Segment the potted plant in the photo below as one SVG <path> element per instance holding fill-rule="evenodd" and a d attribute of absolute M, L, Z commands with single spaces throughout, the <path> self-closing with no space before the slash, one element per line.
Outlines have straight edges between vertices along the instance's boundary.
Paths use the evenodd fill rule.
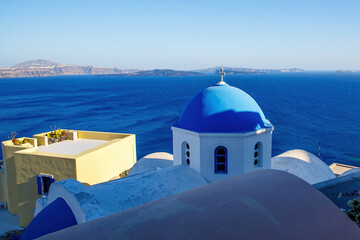
<path fill-rule="evenodd" d="M 12 140 L 13 144 L 16 145 L 20 145 L 26 143 L 30 142 L 27 140 L 29 139 L 24 138 L 23 140 L 16 139 L 16 137 L 18 134 L 18 132 L 14 131 L 10 134 L 11 135 L 7 137 L 11 140 Z"/>
<path fill-rule="evenodd" d="M 56 126 L 54 129 L 52 128 L 51 127 L 52 131 L 47 133 L 46 134 L 48 140 L 48 144 L 51 144 L 59 142 L 66 140 L 66 130 L 62 130 L 59 128 L 56 129 Z"/>

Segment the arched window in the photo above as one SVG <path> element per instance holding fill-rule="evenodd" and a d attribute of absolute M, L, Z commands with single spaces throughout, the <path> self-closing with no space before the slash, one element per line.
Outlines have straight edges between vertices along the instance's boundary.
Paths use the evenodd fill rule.
<path fill-rule="evenodd" d="M 225 147 L 221 146 L 217 147 L 215 150 L 214 164 L 215 163 L 214 169 L 215 173 L 227 173 L 228 169 L 227 168 L 227 150 Z"/>
<path fill-rule="evenodd" d="M 185 140 L 182 144 L 182 163 L 185 165 L 190 165 L 190 146 Z"/>
<path fill-rule="evenodd" d="M 254 166 L 259 167 L 263 166 L 262 165 L 262 144 L 261 142 L 257 142 L 254 147 Z"/>

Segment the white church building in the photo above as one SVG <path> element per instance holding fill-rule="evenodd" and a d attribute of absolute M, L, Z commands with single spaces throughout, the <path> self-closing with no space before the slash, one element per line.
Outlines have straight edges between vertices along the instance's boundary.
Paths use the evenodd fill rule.
<path fill-rule="evenodd" d="M 274 129 L 272 125 L 265 117 L 260 107 L 252 97 L 240 89 L 230 86 L 223 81 L 223 77 L 225 73 L 222 68 L 219 74 L 221 77 L 221 81 L 215 85 L 207 88 L 195 96 L 189 103 L 185 109 L 180 119 L 172 126 L 173 136 L 173 147 L 174 165 L 186 165 L 200 173 L 208 182 L 212 182 L 233 176 L 261 169 L 271 169 L 272 133 Z"/>

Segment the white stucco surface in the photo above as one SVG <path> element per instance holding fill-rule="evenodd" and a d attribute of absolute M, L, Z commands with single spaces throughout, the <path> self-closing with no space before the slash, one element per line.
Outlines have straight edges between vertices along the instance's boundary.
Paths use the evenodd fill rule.
<path fill-rule="evenodd" d="M 47 195 L 46 197 L 45 195 L 41 197 L 36 200 L 34 212 L 34 216 L 35 216 L 47 205 L 48 201 Z"/>
<path fill-rule="evenodd" d="M 174 127 L 171 127 L 173 134 L 173 149 L 174 161 L 174 165 L 183 165 L 181 164 L 187 165 L 186 160 L 189 159 L 190 163 L 190 167 L 196 171 L 201 174 L 200 149 L 200 138 L 198 133 L 193 132 Z M 191 156 L 187 158 L 186 153 L 188 150 Z M 189 144 L 189 149 L 186 149 L 186 143 Z"/>
<path fill-rule="evenodd" d="M 72 210 L 78 222 L 88 221 L 141 205 L 145 203 L 166 197 L 198 187 L 208 184 L 196 171 L 186 166 L 173 166 L 157 171 L 151 171 L 99 184 L 86 187 L 86 186 L 75 180 L 69 179 L 53 183 L 50 188 L 48 199 L 49 204 L 58 197 L 62 197 L 68 204 Z"/>
<path fill-rule="evenodd" d="M 56 182 L 51 184 L 49 192 L 47 197 L 44 197 L 37 199 L 35 208 L 34 212 L 34 216 L 40 213 L 46 206 L 54 201 L 59 197 L 63 198 L 67 204 L 71 209 L 76 219 L 77 223 L 81 223 L 86 222 L 85 214 L 81 206 L 81 205 L 76 196 L 79 193 L 87 191 L 87 187 L 83 184 L 76 180 L 72 179 L 67 179 L 62 181 Z"/>
<path fill-rule="evenodd" d="M 297 150 L 291 150 L 272 158 L 272 169 L 282 170 L 288 172 L 297 176 L 301 178 L 307 182 L 313 184 L 328 180 L 336 177 L 327 164 L 326 164 L 320 159 L 314 155 L 310 153 L 303 150 L 295 149 Z"/>
<path fill-rule="evenodd" d="M 165 152 L 159 152 L 155 153 L 149 154 L 142 158 L 138 160 L 135 164 L 131 169 L 128 175 L 129 176 L 131 176 L 137 174 L 155 170 L 160 170 L 169 167 L 173 166 L 173 155 Z"/>
<path fill-rule="evenodd" d="M 235 176 L 249 172 L 264 169 L 271 169 L 272 129 L 243 133 L 198 133 L 174 127 L 172 127 L 173 135 L 173 143 L 174 165 L 179 165 L 183 164 L 187 158 L 191 161 L 189 166 L 198 172 L 209 182 L 218 181 L 230 177 Z M 215 153 L 215 149 L 220 146 L 224 146 L 227 150 L 228 154 L 227 158 L 228 162 L 227 174 L 221 173 L 215 173 L 214 169 Z M 260 142 L 262 146 L 260 153 L 261 159 L 257 158 L 261 162 L 260 166 L 254 165 L 254 148 L 257 142 Z M 188 143 L 190 148 L 184 151 L 183 146 L 184 142 Z M 185 156 L 185 151 L 189 151 L 190 157 Z"/>
<path fill-rule="evenodd" d="M 36 151 L 41 152 L 55 153 L 62 154 L 69 154 L 74 155 L 85 151 L 105 143 L 109 141 L 100 140 L 86 139 L 78 139 L 76 140 L 67 140 L 60 142 L 48 145 L 49 146 L 40 146 L 36 148 Z"/>

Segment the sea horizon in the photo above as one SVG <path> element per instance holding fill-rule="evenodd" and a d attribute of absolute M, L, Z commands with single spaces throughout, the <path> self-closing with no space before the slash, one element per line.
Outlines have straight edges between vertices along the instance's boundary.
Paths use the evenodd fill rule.
<path fill-rule="evenodd" d="M 201 90 L 218 82 L 220 78 L 214 74 L 209 75 L 166 77 L 141 77 L 133 76 L 129 77 L 92 75 L 88 76 L 62 76 L 31 78 L 0 78 L 1 98 L 0 117 L 3 123 L 0 129 L 0 140 L 5 141 L 12 131 L 19 132 L 19 137 L 23 136 L 30 137 L 34 134 L 51 130 L 51 126 L 56 126 L 61 128 L 99 131 L 135 133 L 137 138 L 138 159 L 153 152 L 162 151 L 172 153 L 172 135 L 170 127 L 177 121 L 189 100 Z M 358 146 L 360 140 L 352 129 L 360 114 L 356 107 L 356 102 L 360 102 L 360 73 L 342 74 L 331 72 L 305 72 L 303 73 L 278 73 L 226 75 L 225 82 L 243 90 L 255 99 L 275 128 L 273 135 L 273 156 L 292 149 L 302 149 L 319 156 L 319 142 L 321 147 L 320 158 L 328 164 L 335 162 L 360 166 L 360 151 L 357 147 L 349 149 L 348 146 Z M 161 102 L 157 99 L 161 95 Z"/>

